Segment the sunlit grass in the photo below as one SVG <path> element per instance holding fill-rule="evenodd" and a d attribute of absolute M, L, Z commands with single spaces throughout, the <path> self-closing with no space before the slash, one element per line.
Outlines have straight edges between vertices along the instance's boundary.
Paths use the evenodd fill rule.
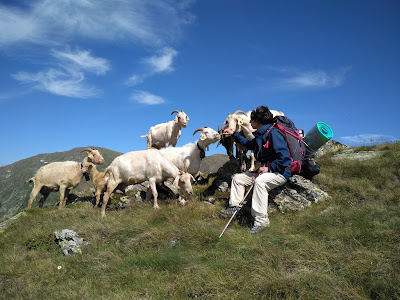
<path fill-rule="evenodd" d="M 294 213 L 275 213 L 270 216 L 271 225 L 266 231 L 254 236 L 248 234 L 248 228 L 234 221 L 220 240 L 218 237 L 227 221 L 218 218 L 218 211 L 224 206 L 227 193 L 218 193 L 215 205 L 197 200 L 195 195 L 186 206 L 176 205 L 174 201 L 160 201 L 161 210 L 154 210 L 151 202 L 135 203 L 128 209 L 108 211 L 105 218 L 101 218 L 98 210 L 85 203 L 71 204 L 61 211 L 56 208 L 33 209 L 0 234 L 0 299 L 243 299 L 400 299 L 400 229 L 399 185 L 400 171 L 399 144 L 373 146 L 371 149 L 384 151 L 381 156 L 365 161 L 337 160 L 328 155 L 319 160 L 322 172 L 313 180 L 331 195 L 331 200 L 315 204 L 303 211 Z M 65 228 L 72 229 L 89 242 L 83 249 L 82 255 L 65 257 L 49 236 L 52 232 Z M 196 196 L 207 187 L 200 186 L 195 188 Z"/>

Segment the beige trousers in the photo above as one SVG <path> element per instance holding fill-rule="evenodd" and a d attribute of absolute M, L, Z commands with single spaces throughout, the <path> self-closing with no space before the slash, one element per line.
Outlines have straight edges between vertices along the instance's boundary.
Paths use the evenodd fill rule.
<path fill-rule="evenodd" d="M 255 219 L 255 225 L 264 225 L 269 224 L 268 213 L 268 191 L 273 189 L 286 183 L 286 178 L 282 175 L 278 173 L 264 173 L 260 175 L 256 174 L 254 182 L 252 200 L 252 210 L 251 208 L 252 215 Z M 242 201 L 245 194 L 245 188 L 251 185 L 253 178 L 253 173 L 247 173 L 235 174 L 232 179 L 230 198 L 230 206 L 238 206 L 241 201 Z"/>

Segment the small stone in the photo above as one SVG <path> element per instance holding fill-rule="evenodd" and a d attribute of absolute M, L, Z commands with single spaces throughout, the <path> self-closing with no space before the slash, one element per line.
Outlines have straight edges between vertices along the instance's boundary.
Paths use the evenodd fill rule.
<path fill-rule="evenodd" d="M 55 240 L 56 242 L 60 247 L 64 255 L 78 254 L 82 254 L 82 250 L 80 248 L 82 244 L 87 244 L 87 242 L 83 239 L 78 237 L 77 233 L 71 230 L 67 229 L 64 229 L 59 231 L 55 231 Z"/>
<path fill-rule="evenodd" d="M 224 193 L 228 190 L 228 186 L 229 187 L 227 182 L 223 182 L 218 186 L 218 190 Z"/>

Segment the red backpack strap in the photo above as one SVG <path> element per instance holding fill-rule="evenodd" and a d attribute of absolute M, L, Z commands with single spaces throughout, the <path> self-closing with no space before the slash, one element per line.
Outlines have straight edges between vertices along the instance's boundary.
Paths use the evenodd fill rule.
<path fill-rule="evenodd" d="M 269 134 L 269 133 L 272 129 L 272 128 L 278 124 L 274 123 L 272 125 L 267 131 L 265 135 L 266 137 L 266 142 L 263 147 L 264 148 L 269 148 L 269 139 L 267 138 Z"/>

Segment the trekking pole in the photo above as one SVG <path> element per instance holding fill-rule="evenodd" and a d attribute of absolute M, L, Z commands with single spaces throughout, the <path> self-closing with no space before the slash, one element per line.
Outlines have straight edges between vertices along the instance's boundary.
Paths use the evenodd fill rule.
<path fill-rule="evenodd" d="M 237 213 L 242 207 L 245 203 L 245 201 L 248 195 L 252 189 L 254 185 L 255 175 L 255 173 L 254 173 L 251 185 L 249 189 L 246 194 L 242 200 L 239 204 L 240 209 L 235 211 L 228 222 L 225 227 L 221 233 L 219 237 L 220 238 L 228 227 L 230 223 L 233 219 Z"/>

